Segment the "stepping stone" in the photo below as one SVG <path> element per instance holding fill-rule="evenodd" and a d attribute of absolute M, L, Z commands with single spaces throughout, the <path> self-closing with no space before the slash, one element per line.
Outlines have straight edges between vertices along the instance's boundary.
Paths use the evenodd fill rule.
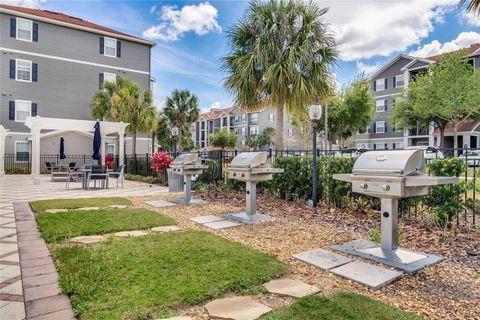
<path fill-rule="evenodd" d="M 101 209 L 98 207 L 80 207 L 82 208 L 75 209 L 73 210 L 82 211 L 86 211 L 97 210 Z"/>
<path fill-rule="evenodd" d="M 148 235 L 148 232 L 141 230 L 136 230 L 132 231 L 127 231 L 119 232 L 115 233 L 115 236 L 119 238 L 136 237 Z"/>
<path fill-rule="evenodd" d="M 191 317 L 187 316 L 177 316 L 173 317 L 165 318 L 163 320 L 194 320 Z M 158 320 L 162 320 L 163 319 L 156 319 Z"/>
<path fill-rule="evenodd" d="M 218 221 L 222 221 L 226 220 L 224 218 L 212 215 L 208 215 L 206 216 L 202 216 L 196 217 L 189 219 L 197 223 L 202 224 L 214 222 Z"/>
<path fill-rule="evenodd" d="M 57 213 L 66 212 L 69 210 L 67 209 L 48 209 L 44 211 L 47 213 Z"/>
<path fill-rule="evenodd" d="M 88 244 L 96 243 L 101 242 L 106 240 L 108 239 L 104 236 L 79 236 L 81 237 L 76 237 L 71 239 L 70 241 L 71 243 Z"/>
<path fill-rule="evenodd" d="M 107 207 L 109 208 L 120 209 L 124 209 L 128 207 L 127 205 L 111 205 Z"/>
<path fill-rule="evenodd" d="M 272 309 L 262 304 L 255 301 L 250 297 L 234 297 L 230 298 L 218 299 L 208 303 L 205 307 L 210 316 L 214 318 L 237 320 L 254 320 L 271 311 Z"/>
<path fill-rule="evenodd" d="M 264 287 L 271 293 L 299 298 L 309 295 L 315 294 L 321 291 L 319 288 L 315 286 L 309 285 L 300 280 L 288 279 L 279 279 L 277 280 L 273 280 L 265 284 L 264 283 Z"/>
<path fill-rule="evenodd" d="M 179 227 L 175 226 L 161 226 L 159 227 L 155 227 L 150 230 L 153 232 L 159 233 L 172 232 L 182 230 Z"/>
<path fill-rule="evenodd" d="M 398 271 L 395 271 L 358 261 L 355 261 L 330 270 L 330 272 L 343 277 L 360 283 L 370 288 L 374 289 L 378 289 L 396 280 L 402 276 L 402 272 Z"/>
<path fill-rule="evenodd" d="M 313 250 L 304 252 L 294 255 L 294 257 L 305 262 L 313 265 L 321 269 L 325 270 L 329 270 L 336 267 L 352 262 L 353 260 L 349 258 L 342 255 L 336 254 L 326 250 L 320 249 Z"/>
<path fill-rule="evenodd" d="M 189 202 L 186 202 L 185 199 L 179 199 L 171 200 L 172 203 L 180 205 L 200 205 L 207 204 L 208 202 L 204 200 L 200 199 L 196 199 L 192 198 Z"/>
<path fill-rule="evenodd" d="M 149 201 L 145 202 L 147 204 L 154 207 L 159 208 L 164 207 L 175 206 L 175 204 L 164 200 L 157 200 L 153 201 Z"/>
<path fill-rule="evenodd" d="M 213 229 L 219 230 L 217 229 L 222 229 L 239 226 L 242 225 L 239 223 L 226 220 L 219 220 L 221 221 L 217 221 L 203 224 L 203 226 Z"/>

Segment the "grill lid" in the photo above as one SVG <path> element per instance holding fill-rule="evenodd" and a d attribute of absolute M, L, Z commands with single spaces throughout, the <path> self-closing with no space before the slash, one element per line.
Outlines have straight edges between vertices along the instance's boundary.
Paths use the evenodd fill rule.
<path fill-rule="evenodd" d="M 252 168 L 261 166 L 266 164 L 267 163 L 268 153 L 266 152 L 246 152 L 238 155 L 231 161 L 230 166 L 232 168 Z"/>
<path fill-rule="evenodd" d="M 190 153 L 188 154 L 182 154 L 176 157 L 172 163 L 174 165 L 186 165 L 193 164 L 197 163 L 198 159 L 198 154 L 196 153 Z"/>
<path fill-rule="evenodd" d="M 390 151 L 371 151 L 363 153 L 355 162 L 352 172 L 353 174 L 370 175 L 395 176 L 407 176 L 424 174 L 425 166 L 424 155 L 423 150 L 392 150 Z"/>

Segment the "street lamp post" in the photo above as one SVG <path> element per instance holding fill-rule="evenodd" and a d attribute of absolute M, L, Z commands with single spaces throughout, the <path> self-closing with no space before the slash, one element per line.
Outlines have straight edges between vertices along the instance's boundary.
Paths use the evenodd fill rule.
<path fill-rule="evenodd" d="M 317 204 L 317 180 L 318 176 L 317 169 L 317 144 L 316 140 L 317 136 L 317 121 L 321 118 L 322 112 L 322 108 L 319 103 L 319 99 L 318 96 L 315 96 L 314 102 L 309 108 L 309 116 L 312 122 L 313 140 L 313 149 L 312 147 L 313 155 L 312 157 L 313 163 L 312 190 L 312 207 L 315 208 Z"/>
<path fill-rule="evenodd" d="M 178 156 L 177 155 L 177 137 L 179 133 L 179 131 L 178 127 L 174 126 L 172 127 L 171 128 L 171 134 L 173 138 L 174 148 L 174 157 Z"/>

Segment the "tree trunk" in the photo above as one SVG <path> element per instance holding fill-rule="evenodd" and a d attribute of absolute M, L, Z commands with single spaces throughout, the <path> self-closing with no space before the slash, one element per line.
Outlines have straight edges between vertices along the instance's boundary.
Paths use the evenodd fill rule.
<path fill-rule="evenodd" d="M 453 129 L 454 135 L 454 157 L 458 157 L 458 139 L 457 124 L 456 122 L 452 122 Z"/>
<path fill-rule="evenodd" d="M 443 149 L 445 145 L 445 128 L 446 127 L 443 126 L 439 127 L 440 131 L 440 149 Z"/>
<path fill-rule="evenodd" d="M 276 108 L 276 117 L 275 148 L 277 150 L 283 150 L 283 145 L 284 115 L 284 102 L 282 101 L 280 102 L 279 102 Z"/>
<path fill-rule="evenodd" d="M 135 156 L 136 153 L 136 139 L 137 135 L 136 132 L 132 132 L 132 151 Z"/>
<path fill-rule="evenodd" d="M 155 152 L 155 137 L 156 135 L 154 131 L 152 134 L 152 147 L 151 152 L 152 150 L 152 156 Z"/>

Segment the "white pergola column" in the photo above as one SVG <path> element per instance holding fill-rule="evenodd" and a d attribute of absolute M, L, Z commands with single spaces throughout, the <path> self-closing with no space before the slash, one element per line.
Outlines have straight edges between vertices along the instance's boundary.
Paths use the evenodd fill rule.
<path fill-rule="evenodd" d="M 40 184 L 40 127 L 34 125 L 31 129 L 32 152 L 31 172 L 31 176 L 33 181 L 33 184 L 37 185 Z"/>
<path fill-rule="evenodd" d="M 119 131 L 119 165 L 124 165 L 125 144 L 125 131 L 123 130 L 121 131 Z"/>
<path fill-rule="evenodd" d="M 8 131 L 10 130 L 5 129 L 1 124 L 0 126 L 0 177 L 2 177 L 5 173 L 4 167 L 5 149 L 5 140 L 8 134 Z"/>

